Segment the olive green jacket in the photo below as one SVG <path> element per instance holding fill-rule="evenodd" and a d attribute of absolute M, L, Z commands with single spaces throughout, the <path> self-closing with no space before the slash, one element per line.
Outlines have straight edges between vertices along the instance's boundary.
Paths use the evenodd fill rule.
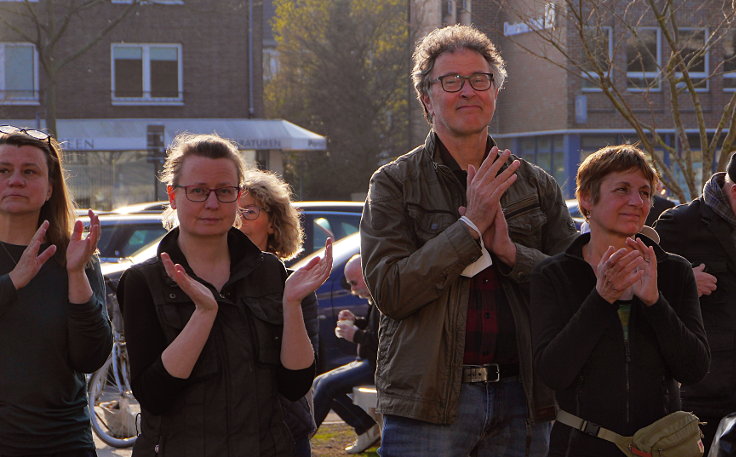
<path fill-rule="evenodd" d="M 372 177 L 361 223 L 361 251 L 365 278 L 378 307 L 382 312 L 376 375 L 380 411 L 384 414 L 392 414 L 440 424 L 449 424 L 455 420 L 460 389 L 470 280 L 459 275 L 465 267 L 481 256 L 480 247 L 459 219 L 458 208 L 467 204 L 463 186 L 449 168 L 441 163 L 434 132 L 430 132 L 425 144 L 377 170 Z M 520 374 L 533 420 L 550 420 L 554 414 L 553 392 L 541 384 L 533 374 L 528 282 L 531 271 L 542 260 L 565 249 L 577 234 L 558 185 L 553 178 L 540 168 L 521 159 L 517 180 L 506 192 L 501 200 L 512 241 L 516 244 L 517 258 L 514 267 L 510 269 L 493 258 L 515 320 Z"/>

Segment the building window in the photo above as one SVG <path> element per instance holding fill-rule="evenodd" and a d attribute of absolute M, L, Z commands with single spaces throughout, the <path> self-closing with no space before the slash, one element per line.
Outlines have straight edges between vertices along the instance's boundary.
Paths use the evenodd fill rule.
<path fill-rule="evenodd" d="M 612 38 L 612 27 L 586 27 L 584 31 L 584 40 L 589 46 L 592 58 L 587 55 L 585 49 L 581 50 L 583 54 L 581 57 L 581 75 L 583 79 L 582 86 L 583 91 L 601 91 L 598 83 L 599 75 L 595 70 L 598 68 L 610 74 L 610 65 L 613 57 Z"/>
<path fill-rule="evenodd" d="M 640 27 L 627 39 L 626 48 L 627 70 L 627 86 L 630 91 L 660 90 L 659 68 L 661 67 L 661 44 L 660 29 L 652 27 Z"/>
<path fill-rule="evenodd" d="M 707 30 L 703 28 L 679 28 L 679 42 L 681 46 L 682 57 L 688 66 L 689 75 L 698 91 L 706 91 L 708 87 L 707 71 L 709 63 L 709 54 L 706 45 Z M 676 76 L 681 79 L 683 74 L 679 71 Z M 680 83 L 677 87 L 684 87 L 684 83 Z"/>
<path fill-rule="evenodd" d="M 723 86 L 725 91 L 736 91 L 736 29 L 730 31 L 728 36 L 723 41 L 723 55 L 724 79 Z"/>
<path fill-rule="evenodd" d="M 38 55 L 34 45 L 29 43 L 0 43 L 0 104 L 38 104 L 39 96 Z"/>
<path fill-rule="evenodd" d="M 181 45 L 149 44 L 128 45 L 112 44 L 112 96 L 113 104 L 182 104 L 183 100 L 182 87 L 182 72 Z"/>

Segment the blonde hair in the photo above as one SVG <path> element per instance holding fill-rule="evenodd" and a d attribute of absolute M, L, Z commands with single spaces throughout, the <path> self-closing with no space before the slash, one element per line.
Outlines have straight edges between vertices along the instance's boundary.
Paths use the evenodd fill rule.
<path fill-rule="evenodd" d="M 246 165 L 235 143 L 216 134 L 201 134 L 181 133 L 175 137 L 167 150 L 166 159 L 159 177 L 160 181 L 170 187 L 175 187 L 179 184 L 179 180 L 183 164 L 186 158 L 190 156 L 198 156 L 213 159 L 225 158 L 231 160 L 236 168 L 238 183 L 238 187 L 242 188 Z M 169 230 L 173 228 L 176 212 L 173 208 L 169 207 L 164 212 L 162 217 L 164 226 Z"/>
<path fill-rule="evenodd" d="M 299 213 L 292 203 L 291 197 L 292 193 L 290 186 L 274 173 L 255 169 L 246 171 L 244 179 L 244 190 L 259 203 L 262 208 L 268 215 L 274 232 L 268 235 L 266 251 L 273 253 L 282 260 L 288 260 L 294 257 L 302 251 L 304 235 L 301 225 Z"/>
<path fill-rule="evenodd" d="M 66 250 L 70 240 L 75 220 L 74 210 L 75 206 L 66 182 L 66 173 L 63 167 L 62 149 L 58 141 L 52 137 L 43 140 L 37 139 L 19 131 L 11 134 L 0 134 L 0 144 L 7 144 L 15 146 L 30 146 L 35 147 L 43 151 L 47 159 L 48 177 L 52 192 L 51 197 L 42 205 L 36 228 L 45 220 L 49 220 L 49 227 L 46 233 L 46 238 L 49 243 L 56 245 L 57 249 L 54 258 L 63 266 L 66 262 Z"/>

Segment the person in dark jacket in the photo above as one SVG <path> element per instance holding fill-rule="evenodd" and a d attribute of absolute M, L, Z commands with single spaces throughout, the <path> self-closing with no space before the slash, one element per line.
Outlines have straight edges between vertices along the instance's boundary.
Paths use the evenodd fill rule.
<path fill-rule="evenodd" d="M 90 234 L 84 238 L 82 221 L 74 222 L 73 201 L 66 187 L 61 148 L 56 139 L 41 131 L 4 125 L 0 129 L 0 456 L 39 456 L 90 457 L 96 455 L 88 414 L 85 373 L 93 372 L 103 365 L 112 350 L 112 333 L 105 306 L 105 287 L 95 253 L 100 233 L 99 219 L 90 210 Z"/>
<path fill-rule="evenodd" d="M 645 222 L 645 225 L 652 227 L 662 213 L 668 209 L 674 207 L 675 203 L 668 199 L 659 195 L 654 194 L 652 207 L 648 216 Z"/>
<path fill-rule="evenodd" d="M 118 288 L 118 297 L 123 309 L 133 391 L 142 408 L 141 434 L 134 445 L 133 456 L 181 457 L 237 457 L 247 455 L 263 457 L 293 457 L 293 442 L 278 395 L 295 400 L 307 393 L 314 375 L 314 352 L 304 324 L 301 301 L 323 283 L 331 271 L 331 243 L 329 239 L 324 258 L 317 258 L 288 277 L 283 264 L 273 255 L 261 252 L 243 233 L 234 227 L 245 167 L 236 145 L 215 135 L 179 135 L 169 149 L 161 180 L 166 183 L 171 207 L 180 223 L 160 243 L 157 257 L 126 270 Z"/>
<path fill-rule="evenodd" d="M 736 160 L 732 154 L 726 172 L 715 173 L 704 186 L 703 195 L 687 204 L 680 205 L 662 214 L 654 226 L 661 236 L 661 246 L 665 249 L 683 256 L 697 269 L 705 271 L 701 275 L 710 280 L 702 290 L 700 307 L 712 352 L 712 361 L 709 373 L 700 382 L 683 386 L 681 394 L 684 408 L 694 413 L 708 423 L 702 428 L 707 452 L 721 418 L 736 410 L 736 316 L 736 215 Z"/>
<path fill-rule="evenodd" d="M 355 361 L 318 376 L 314 382 L 315 419 L 318 426 L 323 422 L 331 408 L 349 425 L 353 427 L 357 436 L 356 441 L 346 448 L 346 453 L 353 454 L 362 452 L 376 442 L 380 437 L 379 427 L 371 416 L 360 407 L 354 404 L 349 396 L 353 391 L 353 387 L 374 384 L 374 378 L 378 340 L 378 329 L 380 313 L 373 304 L 372 299 L 362 274 L 360 254 L 356 254 L 348 260 L 344 268 L 345 278 L 350 286 L 352 294 L 369 300 L 368 314 L 363 318 L 358 318 L 350 310 L 341 310 L 338 315 L 338 321 L 335 331 L 337 336 L 358 344 L 358 357 Z"/>
<path fill-rule="evenodd" d="M 262 251 L 272 253 L 283 261 L 294 258 L 302 249 L 304 235 L 297 209 L 292 204 L 290 186 L 275 174 L 264 170 L 253 169 L 246 171 L 244 190 L 239 200 L 240 230 Z M 286 419 L 295 441 L 295 457 L 311 457 L 310 436 L 317 430 L 310 404 L 312 397 L 311 391 L 305 396 L 294 402 L 280 395 L 280 399 L 285 409 Z M 318 343 L 319 328 L 318 317 L 318 305 L 316 296 L 313 292 L 302 301 L 302 312 L 311 343 L 316 354 L 319 352 Z"/>
<path fill-rule="evenodd" d="M 555 390 L 559 408 L 591 424 L 587 433 L 561 422 L 560 415 L 552 428 L 549 456 L 621 457 L 621 453 L 615 444 L 598 437 L 590 430 L 597 425 L 622 435 L 629 435 L 680 408 L 678 383 L 691 383 L 703 378 L 708 368 L 710 355 L 697 297 L 697 290 L 690 264 L 679 256 L 667 253 L 646 236 L 639 234 L 651 206 L 651 198 L 657 176 L 641 151 L 629 144 L 604 148 L 586 158 L 578 169 L 576 195 L 583 214 L 589 222 L 591 231 L 578 237 L 566 251 L 542 262 L 535 270 L 531 282 L 531 307 L 535 365 L 542 381 Z"/>

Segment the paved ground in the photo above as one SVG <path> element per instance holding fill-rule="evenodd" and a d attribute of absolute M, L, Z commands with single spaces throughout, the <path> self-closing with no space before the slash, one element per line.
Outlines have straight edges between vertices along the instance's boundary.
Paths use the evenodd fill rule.
<path fill-rule="evenodd" d="M 95 441 L 98 457 L 130 457 L 132 453 L 131 449 L 118 449 L 112 448 L 108 446 L 93 434 Z M 333 412 L 331 411 L 325 420 L 325 424 L 332 423 L 337 423 L 342 422 L 338 416 Z"/>
<path fill-rule="evenodd" d="M 93 433 L 95 441 L 97 452 L 98 457 L 129 457 L 133 454 L 131 449 L 118 449 L 112 448 L 108 446 L 104 443 Z"/>

